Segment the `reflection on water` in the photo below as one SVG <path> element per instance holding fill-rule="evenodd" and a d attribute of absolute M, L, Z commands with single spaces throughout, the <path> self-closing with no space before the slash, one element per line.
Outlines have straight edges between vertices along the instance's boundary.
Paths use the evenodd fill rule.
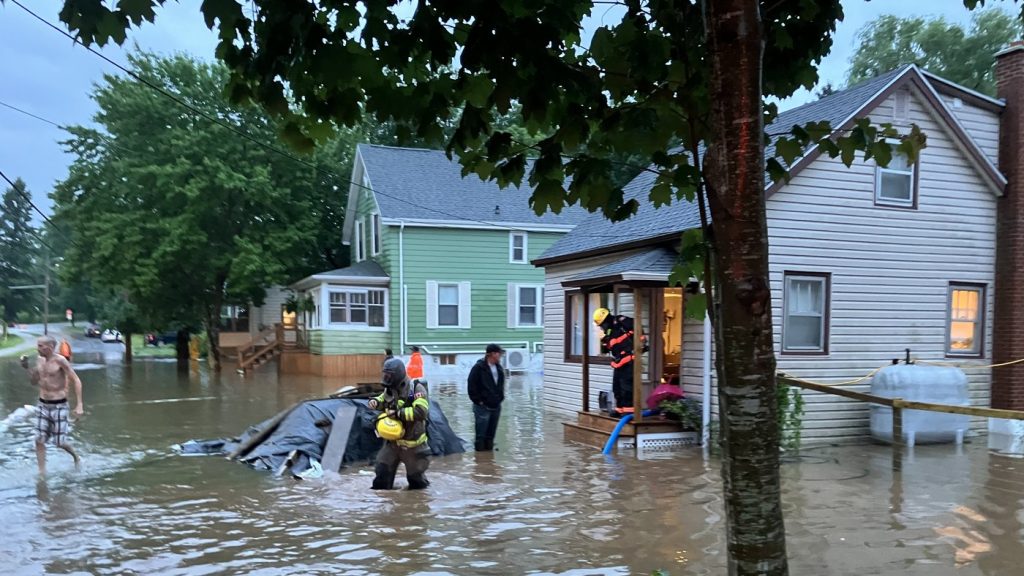
<path fill-rule="evenodd" d="M 0 431 L 0 551 L 5 573 L 22 574 L 527 574 L 647 574 L 658 568 L 673 574 L 722 574 L 725 570 L 721 489 L 717 461 L 703 462 L 698 450 L 677 458 L 647 461 L 602 456 L 598 449 L 563 443 L 560 421 L 541 410 L 539 383 L 513 378 L 494 453 L 434 458 L 430 470 L 431 488 L 424 492 L 370 492 L 371 466 L 357 466 L 330 480 L 296 482 L 253 471 L 220 458 L 185 458 L 172 455 L 167 447 L 183 440 L 231 435 L 300 399 L 325 395 L 347 382 L 291 376 L 279 382 L 271 367 L 242 378 L 228 371 L 219 377 L 194 368 L 178 372 L 174 363 L 141 361 L 128 368 L 83 358 L 92 364 L 83 373 L 88 413 L 72 434 L 84 457 L 83 471 L 74 473 L 69 457 L 52 452 L 48 479 L 36 479 L 31 418 L 16 419 Z M 919 446 L 894 469 L 891 449 L 879 446 L 813 449 L 784 466 L 784 503 L 793 575 L 922 574 L 997 575 L 1022 573 L 1021 499 L 1024 494 L 1024 461 L 988 452 L 981 447 Z M 458 434 L 471 439 L 473 419 L 463 383 L 437 382 L 430 386 Z M 0 361 L 0 420 L 34 398 L 15 362 Z"/>

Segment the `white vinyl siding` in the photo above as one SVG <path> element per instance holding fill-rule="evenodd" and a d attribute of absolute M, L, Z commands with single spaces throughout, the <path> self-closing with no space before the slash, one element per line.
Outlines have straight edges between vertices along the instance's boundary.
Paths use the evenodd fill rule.
<path fill-rule="evenodd" d="M 428 329 L 447 328 L 454 328 L 467 329 L 471 328 L 471 282 L 450 282 L 428 281 L 426 286 L 427 312 L 426 325 Z"/>
<path fill-rule="evenodd" d="M 582 391 L 581 386 L 582 368 L 580 362 L 569 362 L 565 360 L 567 346 L 573 346 L 572 342 L 582 342 L 582 327 L 592 325 L 592 321 L 582 321 L 582 312 L 577 320 L 573 321 L 572 333 L 580 336 L 566 337 L 566 315 L 567 293 L 560 283 L 573 276 L 591 270 L 636 253 L 632 251 L 569 262 L 545 267 L 545 279 L 543 313 L 544 335 L 544 405 L 546 410 L 565 415 L 574 415 L 582 407 Z M 591 364 L 590 369 L 590 392 L 589 405 L 596 410 L 599 391 L 611 391 L 612 368 L 605 364 Z M 627 314 L 632 311 L 632 299 L 630 294 L 622 294 L 616 311 Z M 598 346 L 596 335 L 592 333 L 591 346 Z M 591 314 L 596 307 L 592 304 L 589 310 Z M 593 348 L 596 354 L 599 348 Z"/>
<path fill-rule="evenodd" d="M 982 354 L 982 343 L 984 339 L 985 313 L 985 287 L 976 285 L 958 284 L 954 283 L 949 286 L 949 325 L 947 333 L 947 355 L 977 357 Z"/>
<path fill-rule="evenodd" d="M 827 327 L 828 277 L 822 276 L 791 274 L 786 273 L 785 277 L 784 292 L 784 313 L 782 333 L 783 344 L 782 348 L 783 352 L 825 352 L 827 348 Z"/>
<path fill-rule="evenodd" d="M 976 106 L 964 100 L 959 108 L 952 107 L 953 97 L 943 95 L 942 100 L 947 103 L 948 108 L 964 129 L 984 153 L 987 158 L 996 165 L 998 161 L 999 117 L 997 113 Z"/>
<path fill-rule="evenodd" d="M 509 239 L 509 263 L 527 263 L 527 249 L 528 237 L 526 232 L 510 232 Z"/>
<path fill-rule="evenodd" d="M 910 121 L 918 124 L 929 140 L 919 157 L 917 209 L 895 211 L 874 205 L 876 173 L 873 164 L 856 161 L 848 168 L 838 159 L 819 157 L 767 201 L 770 273 L 775 341 L 779 370 L 803 378 L 832 384 L 857 379 L 903 355 L 908 347 L 915 358 L 938 361 L 946 358 L 950 283 L 994 285 L 996 197 L 959 147 L 914 94 L 910 103 Z M 830 273 L 830 290 L 828 355 L 781 355 L 785 274 L 786 270 Z M 803 439 L 808 442 L 862 442 L 868 434 L 868 405 L 828 394 L 806 393 Z M 972 405 L 989 405 L 991 369 L 967 370 Z M 991 322 L 984 324 L 984 357 L 992 353 Z M 867 114 L 873 118 L 891 118 L 889 101 Z M 992 297 L 985 299 L 986 318 L 992 318 Z M 852 386 L 855 390 L 869 391 L 869 379 Z M 984 364 L 984 360 L 964 359 L 960 362 Z"/>
<path fill-rule="evenodd" d="M 507 327 L 512 328 L 536 328 L 543 325 L 543 297 L 544 285 L 509 283 L 507 292 L 508 298 L 508 320 Z"/>
<path fill-rule="evenodd" d="M 360 218 L 355 223 L 354 233 L 355 239 L 355 262 L 363 262 L 366 258 L 366 250 L 365 225 L 364 220 Z"/>

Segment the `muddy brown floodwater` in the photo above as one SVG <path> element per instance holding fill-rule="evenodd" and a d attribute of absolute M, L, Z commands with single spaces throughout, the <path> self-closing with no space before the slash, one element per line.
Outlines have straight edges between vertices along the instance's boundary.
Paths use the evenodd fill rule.
<path fill-rule="evenodd" d="M 179 457 L 168 446 L 188 439 L 230 436 L 297 400 L 319 396 L 340 386 L 340 381 L 298 377 L 278 378 L 271 366 L 242 379 L 229 371 L 218 377 L 195 369 L 180 374 L 173 363 L 139 360 L 132 369 L 75 357 L 86 389 L 87 415 L 71 435 L 85 458 L 82 472 L 73 472 L 70 459 L 51 450 L 49 477 L 37 479 L 29 420 L 0 425 L 0 574 L 567 574 L 648 574 L 659 568 L 672 575 L 724 574 L 724 529 L 717 459 L 703 460 L 699 449 L 658 460 L 601 456 L 599 449 L 563 442 L 560 420 L 542 411 L 542 379 L 512 378 L 494 454 L 433 458 L 428 491 L 370 492 L 371 467 L 359 465 L 333 480 L 296 481 L 277 478 L 216 457 Z M 784 499 L 791 570 L 793 575 L 1024 575 L 1024 460 L 987 451 L 982 437 L 960 450 L 950 445 L 917 447 L 895 473 L 891 449 L 874 445 L 812 449 L 783 466 Z M 472 439 L 472 415 L 463 382 L 433 382 L 430 389 L 463 439 Z M 14 359 L 0 359 L 0 420 L 34 397 Z"/>

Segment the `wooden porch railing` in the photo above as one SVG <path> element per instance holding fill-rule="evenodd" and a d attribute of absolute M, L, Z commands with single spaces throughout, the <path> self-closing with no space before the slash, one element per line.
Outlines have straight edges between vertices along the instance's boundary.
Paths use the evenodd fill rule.
<path fill-rule="evenodd" d="M 237 370 L 242 373 L 256 365 L 276 355 L 280 349 L 284 340 L 281 325 L 278 324 L 259 333 L 248 346 L 240 347 L 237 352 L 238 365 Z"/>

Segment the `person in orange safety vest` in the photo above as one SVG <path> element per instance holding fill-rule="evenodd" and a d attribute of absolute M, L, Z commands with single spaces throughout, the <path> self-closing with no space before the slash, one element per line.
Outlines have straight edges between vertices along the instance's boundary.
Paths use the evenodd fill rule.
<path fill-rule="evenodd" d="M 409 361 L 406 367 L 407 376 L 413 381 L 418 380 L 423 378 L 423 362 L 419 347 L 417 346 L 412 346 L 411 349 L 412 353 Z"/>

